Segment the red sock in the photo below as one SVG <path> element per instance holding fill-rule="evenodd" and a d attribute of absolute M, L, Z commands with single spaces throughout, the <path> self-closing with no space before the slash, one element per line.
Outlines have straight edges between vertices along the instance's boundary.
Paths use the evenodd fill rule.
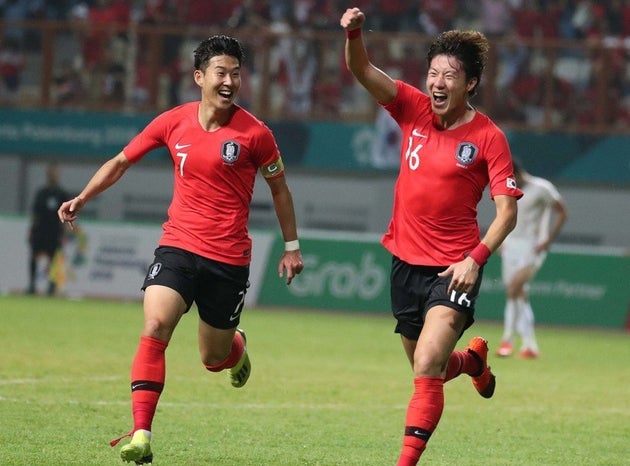
<path fill-rule="evenodd" d="M 403 445 L 397 466 L 412 466 L 416 465 L 441 417 L 444 405 L 444 393 L 443 388 L 444 380 L 440 377 L 419 377 L 414 379 L 415 390 L 409 403 L 406 418 L 405 434 L 403 440 Z"/>
<path fill-rule="evenodd" d="M 480 362 L 478 358 L 476 358 L 474 354 L 466 350 L 461 351 L 453 351 L 450 356 L 447 364 L 447 368 L 445 378 L 445 382 L 446 382 L 455 378 L 463 373 L 470 375 L 474 375 L 478 373 L 480 369 Z"/>
<path fill-rule="evenodd" d="M 132 407 L 134 423 L 134 431 L 141 429 L 151 431 L 152 422 L 160 395 L 163 389 L 165 380 L 165 353 L 168 343 L 151 337 L 141 336 L 139 345 L 132 366 L 131 373 Z"/>
<path fill-rule="evenodd" d="M 219 372 L 225 369 L 234 367 L 239 361 L 245 349 L 245 345 L 242 337 L 239 332 L 235 332 L 234 337 L 232 341 L 231 349 L 226 359 L 222 362 L 215 366 L 205 365 L 206 369 L 213 372 Z"/>

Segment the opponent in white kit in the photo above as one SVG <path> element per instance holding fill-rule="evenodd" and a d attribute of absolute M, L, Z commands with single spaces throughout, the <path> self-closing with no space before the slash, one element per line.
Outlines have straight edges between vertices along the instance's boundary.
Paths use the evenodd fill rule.
<path fill-rule="evenodd" d="M 518 161 L 514 160 L 514 173 L 519 187 L 524 193 L 522 198 L 518 200 L 518 214 L 516 226 L 503 242 L 501 249 L 503 283 L 506 287 L 506 301 L 504 313 L 504 331 L 501 345 L 497 351 L 497 355 L 506 357 L 511 355 L 513 351 L 515 333 L 521 337 L 521 348 L 519 356 L 523 358 L 538 358 L 539 351 L 534 328 L 534 315 L 529 299 L 530 282 L 543 264 L 550 246 L 557 236 L 569 216 L 567 207 L 556 187 L 548 180 L 534 176 L 525 171 Z"/>

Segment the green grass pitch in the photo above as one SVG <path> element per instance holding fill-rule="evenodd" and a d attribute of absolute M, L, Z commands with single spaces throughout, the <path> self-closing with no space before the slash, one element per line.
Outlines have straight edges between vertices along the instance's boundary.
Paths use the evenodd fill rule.
<path fill-rule="evenodd" d="M 400 447 L 406 407 L 412 390 L 412 376 L 389 314 L 328 313 L 313 311 L 245 309 L 241 324 L 247 331 L 253 373 L 244 389 L 232 389 L 225 373 L 209 374 L 199 362 L 196 338 L 197 315 L 193 310 L 182 319 L 167 352 L 167 381 L 153 425 L 154 465 L 373 466 L 395 465 Z M 129 371 L 142 323 L 141 304 L 12 296 L 0 298 L 0 465 L 120 465 L 119 447 L 111 448 L 107 442 L 131 430 Z M 497 376 L 497 391 L 491 400 L 480 398 L 466 375 L 447 383 L 445 413 L 423 456 L 423 463 L 435 465 L 615 465 L 630 464 L 630 333 L 598 330 L 546 327 L 537 329 L 542 357 L 537 361 L 490 357 L 490 364 Z M 500 340 L 501 325 L 480 321 L 467 331 L 457 347 L 464 348 L 469 338 L 479 333 L 489 340 L 492 352 Z"/>

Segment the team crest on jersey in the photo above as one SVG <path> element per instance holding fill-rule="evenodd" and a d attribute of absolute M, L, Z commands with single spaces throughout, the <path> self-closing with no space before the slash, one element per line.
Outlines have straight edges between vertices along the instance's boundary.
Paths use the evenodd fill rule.
<path fill-rule="evenodd" d="M 457 147 L 456 157 L 459 162 L 464 165 L 469 165 L 473 162 L 476 157 L 478 153 L 478 148 L 473 144 L 469 142 L 464 142 L 459 144 L 458 149 Z"/>
<path fill-rule="evenodd" d="M 222 143 L 221 152 L 221 156 L 224 162 L 231 165 L 235 163 L 239 157 L 241 145 L 233 141 L 226 141 Z"/>

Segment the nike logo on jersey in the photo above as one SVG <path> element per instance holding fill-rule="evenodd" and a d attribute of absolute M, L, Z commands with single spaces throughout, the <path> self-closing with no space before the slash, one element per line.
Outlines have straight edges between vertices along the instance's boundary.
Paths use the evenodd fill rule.
<path fill-rule="evenodd" d="M 418 132 L 418 130 L 414 128 L 412 132 L 412 135 L 417 137 L 426 138 L 427 138 L 427 135 L 421 134 L 423 133 Z"/>
<path fill-rule="evenodd" d="M 191 146 L 191 144 L 181 144 L 177 143 L 176 142 L 175 149 L 178 150 Z"/>

